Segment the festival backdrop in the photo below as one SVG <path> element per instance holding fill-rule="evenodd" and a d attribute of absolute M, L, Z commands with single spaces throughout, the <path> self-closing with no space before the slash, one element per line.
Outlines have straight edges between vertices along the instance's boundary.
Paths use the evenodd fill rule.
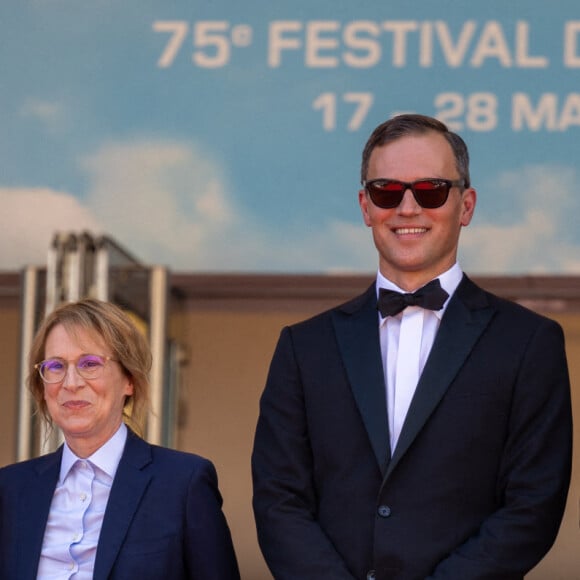
<path fill-rule="evenodd" d="M 374 272 L 377 256 L 358 207 L 360 152 L 373 127 L 397 112 L 418 112 L 437 116 L 464 137 L 470 147 L 472 179 L 479 196 L 474 222 L 462 232 L 461 265 L 471 274 L 580 273 L 580 5 L 577 0 L 488 0 L 481 2 L 442 0 L 246 0 L 3 0 L 0 15 L 0 270 L 44 263 L 54 231 L 87 231 L 109 235 L 146 263 L 163 264 L 176 271 L 313 272 Z"/>

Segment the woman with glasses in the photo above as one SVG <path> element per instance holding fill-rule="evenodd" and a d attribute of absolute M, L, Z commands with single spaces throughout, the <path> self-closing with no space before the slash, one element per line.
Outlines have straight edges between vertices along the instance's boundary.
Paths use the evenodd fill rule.
<path fill-rule="evenodd" d="M 28 383 L 39 413 L 51 429 L 57 427 L 64 434 L 64 443 L 56 452 L 0 469 L 0 578 L 4 580 L 53 579 L 201 579 L 236 580 L 240 576 L 228 526 L 222 510 L 214 465 L 198 456 L 150 445 L 137 434 L 148 407 L 148 374 L 152 358 L 147 342 L 125 313 L 112 304 L 89 299 L 62 306 L 50 314 L 40 327 L 31 347 Z"/>

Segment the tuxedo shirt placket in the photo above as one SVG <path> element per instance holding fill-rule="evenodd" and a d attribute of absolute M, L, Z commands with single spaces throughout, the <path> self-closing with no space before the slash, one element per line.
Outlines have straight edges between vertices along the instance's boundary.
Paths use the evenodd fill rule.
<path fill-rule="evenodd" d="M 379 329 L 381 353 L 382 352 L 391 454 L 393 454 L 425 365 L 433 344 L 448 301 L 440 311 L 427 310 L 417 306 L 407 306 L 399 315 L 383 317 L 379 314 Z M 439 276 L 440 283 L 450 296 L 454 293 L 463 275 L 459 265 L 455 264 L 451 269 Z M 382 287 L 390 290 L 403 291 L 384 279 L 379 272 L 377 280 L 377 294 Z M 402 374 L 397 378 L 399 370 Z"/>
<path fill-rule="evenodd" d="M 442 313 L 424 309 L 419 307 L 407 307 L 404 311 L 396 316 L 382 319 L 380 326 L 381 351 L 383 356 L 388 419 L 391 453 L 393 453 L 402 429 L 421 375 L 435 338 Z"/>
<path fill-rule="evenodd" d="M 420 366 L 422 335 L 423 330 L 424 310 L 419 307 L 408 307 L 403 311 L 400 326 L 396 362 L 394 393 L 392 411 L 389 416 L 392 452 L 394 450 L 412 399 L 416 389 L 420 374 Z"/>

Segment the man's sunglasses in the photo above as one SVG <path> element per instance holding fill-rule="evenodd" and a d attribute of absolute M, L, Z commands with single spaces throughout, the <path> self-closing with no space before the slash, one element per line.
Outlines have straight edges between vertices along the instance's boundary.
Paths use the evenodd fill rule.
<path fill-rule="evenodd" d="M 459 187 L 464 187 L 464 180 L 451 180 L 435 178 L 423 179 L 412 182 L 405 182 L 389 179 L 376 179 L 367 181 L 363 181 L 362 185 L 368 193 L 373 203 L 377 206 L 384 209 L 389 209 L 397 207 L 401 202 L 407 189 L 411 190 L 416 201 L 422 208 L 433 209 L 443 206 L 447 200 L 451 188 L 456 186 Z"/>

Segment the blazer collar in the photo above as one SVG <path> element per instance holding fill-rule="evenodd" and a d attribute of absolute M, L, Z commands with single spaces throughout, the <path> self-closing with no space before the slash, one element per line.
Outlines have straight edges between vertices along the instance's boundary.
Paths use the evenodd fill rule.
<path fill-rule="evenodd" d="M 384 474 L 389 460 L 390 452 L 383 368 L 381 358 L 379 334 L 376 289 L 374 282 L 364 294 L 332 311 L 334 325 L 339 348 L 355 400 L 361 415 L 374 453 L 382 473 Z"/>
<path fill-rule="evenodd" d="M 333 311 L 333 320 L 339 348 L 356 403 L 362 417 L 375 457 L 384 476 L 388 477 L 406 452 L 441 399 L 496 311 L 490 306 L 486 293 L 464 275 L 462 280 L 447 307 L 429 357 L 421 376 L 392 458 L 390 452 L 383 366 L 381 358 L 377 310 L 376 287 L 374 283 L 363 294 Z"/>
<path fill-rule="evenodd" d="M 393 471 L 439 403 L 494 314 L 496 310 L 489 303 L 487 294 L 465 275 L 450 301 L 443 317 L 430 354 L 420 378 L 396 447 L 386 473 L 387 478 Z"/>
<path fill-rule="evenodd" d="M 104 580 L 109 577 L 110 573 L 142 497 L 152 477 L 150 472 L 145 469 L 152 461 L 152 452 L 149 444 L 129 430 L 124 450 L 113 483 L 107 506 L 99 539 L 94 570 L 94 580 Z"/>

